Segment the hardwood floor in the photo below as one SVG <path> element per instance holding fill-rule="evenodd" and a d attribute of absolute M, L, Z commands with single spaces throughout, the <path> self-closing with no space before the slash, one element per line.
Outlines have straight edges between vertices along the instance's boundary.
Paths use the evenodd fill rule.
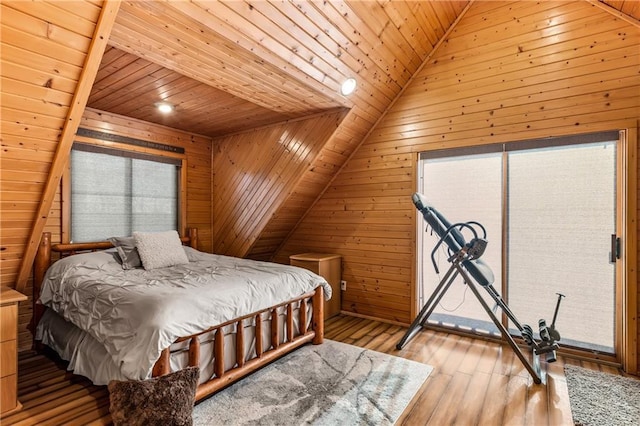
<path fill-rule="evenodd" d="M 399 352 L 394 347 L 404 333 L 405 328 L 369 320 L 341 315 L 328 320 L 325 325 L 326 338 L 351 344 L 429 364 L 435 369 L 397 422 L 402 425 L 573 425 L 563 368 L 564 362 L 589 368 L 620 374 L 615 368 L 559 357 L 556 363 L 546 365 L 548 377 L 546 386 L 536 385 L 509 347 L 490 342 L 424 329 Z M 21 411 L 0 420 L 1 425 L 99 425 L 110 424 L 108 391 L 105 386 L 94 386 L 87 379 L 65 372 L 64 363 L 54 361 L 49 357 L 31 352 L 19 355 L 19 400 L 24 405 Z"/>

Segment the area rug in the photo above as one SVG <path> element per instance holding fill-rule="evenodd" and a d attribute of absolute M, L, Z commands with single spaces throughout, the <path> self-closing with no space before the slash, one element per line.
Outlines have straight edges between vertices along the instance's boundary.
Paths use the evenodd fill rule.
<path fill-rule="evenodd" d="M 640 424 L 640 380 L 586 369 L 566 364 L 564 368 L 566 377 L 574 423 L 578 425 L 590 426 L 603 425 L 632 425 L 636 426 Z"/>
<path fill-rule="evenodd" d="M 326 340 L 322 345 L 306 345 L 280 359 L 198 404 L 193 410 L 193 425 L 393 425 L 433 369 L 428 365 L 334 341 Z"/>

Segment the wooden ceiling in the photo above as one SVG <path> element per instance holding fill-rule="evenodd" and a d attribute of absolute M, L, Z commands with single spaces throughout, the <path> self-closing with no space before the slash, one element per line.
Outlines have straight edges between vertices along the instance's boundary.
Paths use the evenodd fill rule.
<path fill-rule="evenodd" d="M 341 107 L 352 108 L 368 130 L 397 95 L 466 5 L 467 1 L 421 2 L 395 0 L 391 1 L 274 2 L 258 1 L 198 1 L 186 2 L 130 1 L 122 3 L 89 103 L 90 107 L 158 123 L 204 135 L 214 136 Z M 163 99 L 178 105 L 174 117 L 163 116 L 153 111 L 153 105 Z M 357 91 L 348 98 L 340 94 L 340 85 L 348 76 L 358 79 Z M 353 132 L 364 136 L 366 130 Z"/>
<path fill-rule="evenodd" d="M 297 117 L 303 113 L 283 113 L 265 108 L 221 90 L 113 47 L 108 45 L 88 101 L 88 106 L 96 109 L 155 123 L 201 135 L 216 136 Z M 158 111 L 155 104 L 161 101 L 168 102 L 176 107 L 172 114 L 164 114 Z"/>
<path fill-rule="evenodd" d="M 368 130 L 387 108 L 469 2 L 465 1 L 407 1 L 403 0 L 353 1 L 193 1 L 127 1 L 122 3 L 88 106 L 102 110 L 213 137 L 340 107 L 351 107 Z M 630 17 L 640 19 L 640 1 L 602 1 Z M 348 98 L 340 94 L 340 85 L 347 77 L 356 77 L 358 84 L 357 92 Z M 161 115 L 153 106 L 161 100 L 177 105 L 173 115 Z M 355 131 L 360 136 L 367 132 Z"/>
<path fill-rule="evenodd" d="M 640 2 L 637 0 L 605 0 L 601 2 L 606 4 L 612 8 L 619 11 L 628 16 L 635 19 L 640 21 Z"/>
<path fill-rule="evenodd" d="M 88 105 L 95 109 L 160 124 L 213 138 L 223 144 L 224 135 L 300 117 L 310 117 L 319 112 L 344 107 L 349 108 L 348 114 L 289 189 L 287 197 L 277 200 L 269 214 L 270 220 L 245 230 L 249 235 L 237 234 L 238 241 L 250 240 L 235 255 L 266 259 L 274 255 L 362 142 L 440 43 L 446 43 L 446 35 L 472 6 L 470 1 L 350 0 L 239 1 L 127 1 L 122 3 Z M 636 24 L 640 15 L 640 2 L 577 0 L 607 9 Z M 353 95 L 347 97 L 340 95 L 339 86 L 346 77 L 356 77 L 359 86 Z M 161 99 L 176 104 L 176 112 L 163 116 L 153 108 Z M 244 138 L 245 143 L 251 144 L 251 138 Z"/>
<path fill-rule="evenodd" d="M 353 1 L 195 1 L 190 2 L 128 1 L 122 4 L 88 105 L 94 108 L 213 137 L 338 107 L 354 108 L 359 118 L 371 126 L 389 105 L 469 2 L 465 1 L 407 1 L 403 0 Z M 640 19 L 640 2 L 633 0 L 602 2 L 635 19 Z M 340 95 L 340 84 L 349 76 L 358 79 L 357 92 L 349 98 Z M 153 106 L 163 100 L 176 105 L 176 112 L 171 116 L 159 114 Z"/>

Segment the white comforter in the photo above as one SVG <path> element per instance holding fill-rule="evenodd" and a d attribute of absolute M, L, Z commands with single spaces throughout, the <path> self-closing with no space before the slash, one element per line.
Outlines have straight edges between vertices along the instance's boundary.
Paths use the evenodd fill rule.
<path fill-rule="evenodd" d="M 190 263 L 147 271 L 143 269 L 123 270 L 115 260 L 113 250 L 76 255 L 57 261 L 47 272 L 39 300 L 101 343 L 128 379 L 143 379 L 149 377 L 152 367 L 163 349 L 169 347 L 178 337 L 190 335 L 241 316 L 264 309 L 311 291 L 322 284 L 327 299 L 331 298 L 331 287 L 323 278 L 302 268 L 204 253 L 185 246 Z"/>

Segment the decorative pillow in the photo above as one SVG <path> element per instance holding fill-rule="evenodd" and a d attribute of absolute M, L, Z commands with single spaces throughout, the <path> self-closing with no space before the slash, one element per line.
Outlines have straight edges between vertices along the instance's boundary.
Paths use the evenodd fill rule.
<path fill-rule="evenodd" d="M 112 421 L 115 426 L 124 425 L 192 425 L 192 413 L 199 376 L 199 367 L 188 367 L 187 368 L 164 376 L 140 381 L 121 381 L 113 380 L 108 385 Z"/>
<path fill-rule="evenodd" d="M 181 264 L 190 262 L 182 246 L 178 233 L 175 231 L 171 231 L 152 233 L 134 232 L 134 237 L 137 249 L 141 259 L 143 267 L 147 270 Z"/>
<path fill-rule="evenodd" d="M 135 241 L 134 237 L 112 237 L 108 239 L 116 248 L 117 254 L 116 258 L 122 266 L 123 269 L 133 269 L 142 267 L 142 263 L 137 249 L 135 245 Z"/>

